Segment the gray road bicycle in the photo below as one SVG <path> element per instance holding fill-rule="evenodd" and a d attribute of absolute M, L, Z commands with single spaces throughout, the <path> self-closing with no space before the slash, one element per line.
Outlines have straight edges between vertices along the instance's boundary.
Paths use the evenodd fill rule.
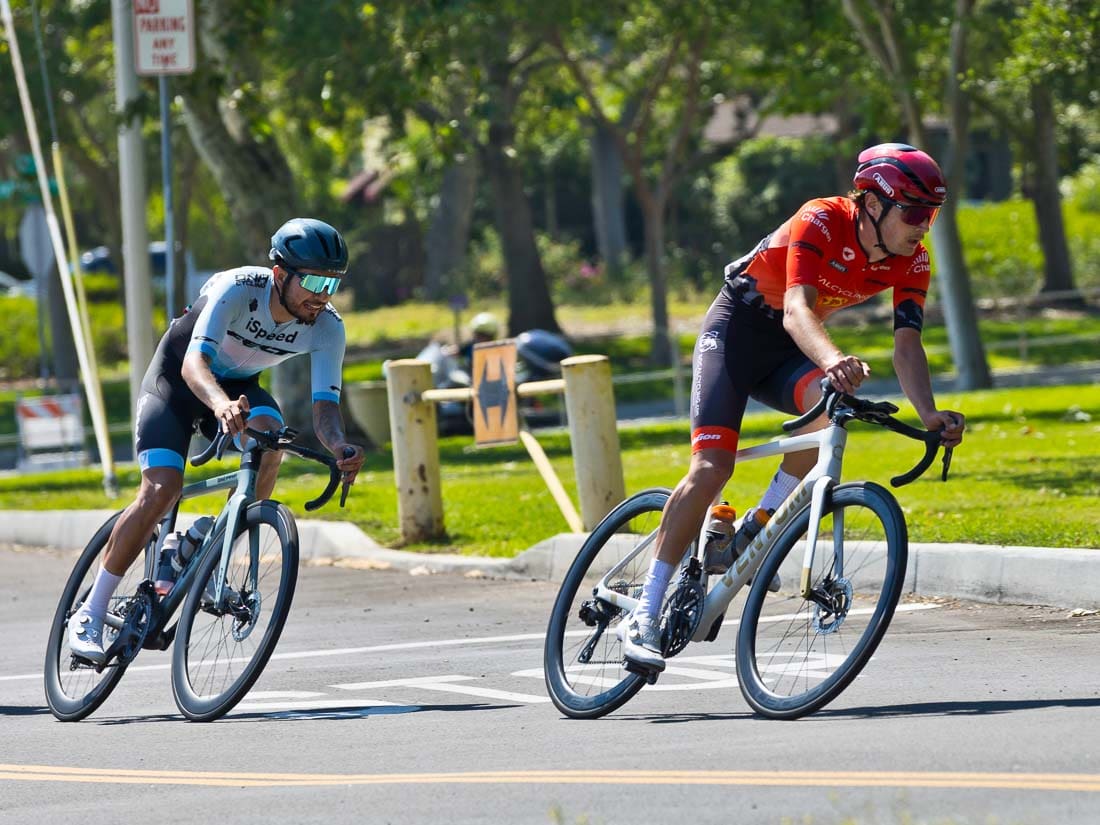
<path fill-rule="evenodd" d="M 792 719 L 818 710 L 839 695 L 862 670 L 886 632 L 902 592 L 907 566 L 908 536 L 904 515 L 895 497 L 886 488 L 869 481 L 840 483 L 848 423 L 857 419 L 923 442 L 926 453 L 913 469 L 890 480 L 895 488 L 915 480 L 932 465 L 941 445 L 940 433 L 916 429 L 894 418 L 895 404 L 858 398 L 835 391 L 826 378 L 820 402 L 800 418 L 783 424 L 786 433 L 799 429 L 825 413 L 829 422 L 825 429 L 741 449 L 736 455 L 739 462 L 817 448 L 818 462 L 724 574 L 707 577 L 702 561 L 706 525 L 689 547 L 661 611 L 662 653 L 669 660 L 692 642 L 715 642 L 734 596 L 751 581 L 737 629 L 734 656 L 710 657 L 721 666 L 732 657 L 742 694 L 753 709 L 766 717 Z M 565 577 L 553 607 L 544 646 L 545 682 L 553 703 L 570 718 L 597 718 L 619 708 L 658 675 L 626 669 L 618 629 L 639 599 L 652 554 L 652 546 L 670 491 L 663 488 L 643 491 L 618 504 L 588 536 Z M 782 590 L 769 594 L 769 582 L 781 572 Z M 671 660 L 664 673 L 693 673 Z M 952 450 L 943 453 L 942 479 L 946 481 Z"/>
<path fill-rule="evenodd" d="M 163 597 L 156 593 L 153 582 L 164 537 L 175 530 L 179 502 L 164 516 L 143 551 L 143 563 L 133 563 L 109 603 L 103 631 L 107 660 L 99 666 L 75 656 L 67 644 L 67 625 L 89 594 L 103 551 L 120 512 L 115 514 L 99 528 L 79 558 L 65 586 L 50 629 L 45 668 L 45 691 L 50 710 L 61 721 L 77 721 L 89 715 L 105 701 L 142 648 L 165 650 L 174 643 L 171 666 L 172 689 L 178 708 L 189 719 L 201 722 L 217 719 L 235 706 L 259 677 L 280 637 L 295 591 L 299 551 L 297 527 L 291 510 L 275 500 L 256 500 L 256 481 L 263 452 L 281 451 L 328 466 L 330 477 L 324 492 L 304 506 L 309 512 L 320 508 L 333 496 L 342 479 L 335 458 L 293 443 L 297 431 L 287 428 L 268 433 L 247 428 L 252 445 L 242 453 L 239 470 L 184 486 L 181 500 L 221 490 L 234 489 L 204 539 L 183 567 L 173 588 Z M 197 467 L 223 454 L 231 439 L 222 433 L 190 463 Z M 339 505 L 345 504 L 349 486 L 344 482 Z"/>

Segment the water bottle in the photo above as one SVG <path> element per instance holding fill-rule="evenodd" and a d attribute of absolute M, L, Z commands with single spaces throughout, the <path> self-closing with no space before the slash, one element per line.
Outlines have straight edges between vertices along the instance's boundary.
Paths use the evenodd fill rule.
<path fill-rule="evenodd" d="M 727 551 L 734 537 L 735 531 L 736 510 L 724 501 L 712 507 L 709 521 L 706 528 L 706 540 L 704 554 L 704 565 L 708 572 L 719 572 L 724 571 L 732 560 Z"/>
<path fill-rule="evenodd" d="M 203 516 L 196 520 L 180 539 L 177 550 L 172 557 L 172 566 L 177 577 L 185 567 L 196 550 L 202 543 L 215 521 L 209 516 Z"/>
<path fill-rule="evenodd" d="M 735 558 L 741 554 L 744 550 L 760 532 L 771 517 L 772 512 L 756 505 L 747 512 L 744 519 L 735 536 L 733 549 Z"/>
<path fill-rule="evenodd" d="M 157 594 L 163 596 L 167 595 L 174 586 L 178 573 L 174 566 L 174 561 L 180 546 L 181 536 L 178 532 L 172 532 L 165 536 L 161 549 L 156 581 L 154 587 Z"/>

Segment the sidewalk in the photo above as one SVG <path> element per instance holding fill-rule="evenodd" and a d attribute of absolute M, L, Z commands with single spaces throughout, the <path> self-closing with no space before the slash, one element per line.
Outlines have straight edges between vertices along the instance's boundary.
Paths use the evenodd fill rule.
<path fill-rule="evenodd" d="M 905 593 L 921 596 L 957 598 L 992 603 L 1044 605 L 1069 609 L 1100 609 L 1100 550 L 1067 548 L 1037 548 L 964 544 L 910 544 Z M 562 581 L 586 535 L 562 533 L 545 540 L 510 559 L 405 552 L 382 547 L 350 522 L 299 520 L 300 556 L 304 562 L 404 571 L 412 575 L 455 574 L 488 578 Z M 0 543 L 79 551 L 111 511 L 0 511 Z M 790 560 L 781 572 L 786 582 L 798 581 L 797 560 Z M 193 517 L 180 515 L 180 526 L 188 526 Z"/>

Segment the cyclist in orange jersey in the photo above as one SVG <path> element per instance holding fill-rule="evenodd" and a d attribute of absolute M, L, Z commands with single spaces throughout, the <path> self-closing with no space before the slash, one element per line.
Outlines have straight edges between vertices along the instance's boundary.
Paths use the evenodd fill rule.
<path fill-rule="evenodd" d="M 665 667 L 660 648 L 659 612 L 668 583 L 713 502 L 732 475 L 742 418 L 749 397 L 792 415 L 800 415 L 818 401 L 822 375 L 842 392 L 853 393 L 870 373 L 867 362 L 838 348 L 825 330 L 824 320 L 843 307 L 859 303 L 886 289 L 892 289 L 894 313 L 894 366 L 900 385 L 926 428 L 941 431 L 945 447 L 961 443 L 966 418 L 959 412 L 937 408 L 921 337 L 924 304 L 930 280 L 929 256 L 922 242 L 948 193 L 938 164 L 927 154 L 907 144 L 891 143 L 872 146 L 860 153 L 850 195 L 810 200 L 745 256 L 726 266 L 724 286 L 710 307 L 694 352 L 691 402 L 692 454 L 688 474 L 678 483 L 665 508 L 640 603 L 620 628 L 626 658 L 636 665 L 659 672 Z M 740 529 L 754 535 L 815 463 L 815 451 L 787 454 L 758 506 L 746 513 Z M 723 571 L 732 561 L 731 550 L 703 561 L 710 572 Z M 800 432 L 818 430 L 826 424 L 824 416 Z M 743 534 L 729 544 L 732 549 L 751 537 Z M 769 587 L 777 591 L 781 584 L 773 579 Z"/>

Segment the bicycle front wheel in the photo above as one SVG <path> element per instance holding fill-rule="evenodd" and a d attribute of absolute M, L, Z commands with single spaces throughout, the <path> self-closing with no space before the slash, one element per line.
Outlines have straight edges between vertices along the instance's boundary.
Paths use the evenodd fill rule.
<path fill-rule="evenodd" d="M 740 622 L 736 655 L 738 680 L 744 697 L 756 711 L 771 718 L 792 719 L 816 711 L 839 695 L 865 666 L 888 628 L 903 587 L 907 561 L 908 536 L 903 514 L 894 496 L 878 484 L 866 482 L 837 485 L 832 491 L 821 520 L 809 581 L 809 598 L 802 597 L 801 574 L 811 508 L 802 509 L 783 530 L 754 579 Z M 779 595 L 768 596 L 767 585 L 782 566 L 784 583 Z"/>
<path fill-rule="evenodd" d="M 116 513 L 98 529 L 77 561 L 66 583 L 50 628 L 44 671 L 45 692 L 48 706 L 56 718 L 62 721 L 77 721 L 86 717 L 98 708 L 112 692 L 125 672 L 128 662 L 120 664 L 117 658 L 101 670 L 74 658 L 68 644 L 67 623 L 87 598 L 100 567 L 103 552 L 120 513 Z M 132 614 L 140 608 L 141 600 L 137 593 L 138 585 L 144 580 L 148 554 L 155 552 L 158 531 L 156 528 L 142 555 L 133 563 L 118 585 L 108 605 L 107 616 L 103 628 L 103 645 L 109 650 L 129 618 L 131 626 L 140 617 Z"/>
<path fill-rule="evenodd" d="M 618 505 L 589 535 L 567 573 L 554 605 L 544 645 L 544 673 L 549 695 L 558 709 L 572 718 L 597 718 L 615 710 L 635 695 L 645 683 L 643 677 L 624 670 L 622 644 L 615 632 L 629 611 L 597 596 L 597 584 L 614 568 L 606 583 L 609 591 L 636 598 L 640 596 L 652 555 L 652 545 L 664 506 L 671 493 L 666 489 L 652 489 L 638 493 Z"/>
<path fill-rule="evenodd" d="M 213 721 L 232 709 L 258 679 L 280 637 L 295 590 L 298 562 L 298 535 L 292 514 L 284 505 L 273 501 L 252 502 L 244 511 L 231 546 L 221 600 L 215 601 L 217 580 L 222 559 L 224 528 L 212 537 L 213 546 L 206 551 L 182 608 L 175 638 L 172 665 L 172 685 L 177 706 L 186 717 L 195 721 Z"/>

